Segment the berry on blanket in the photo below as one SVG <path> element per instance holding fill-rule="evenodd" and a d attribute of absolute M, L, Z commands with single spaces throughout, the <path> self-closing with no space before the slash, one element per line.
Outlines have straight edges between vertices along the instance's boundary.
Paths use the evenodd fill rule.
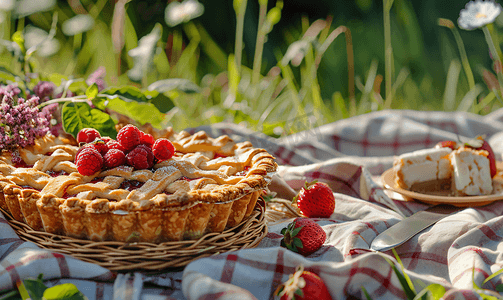
<path fill-rule="evenodd" d="M 302 214 L 309 218 L 326 218 L 330 217 L 334 210 L 335 206 L 335 199 L 333 193 L 331 189 L 327 184 L 319 182 L 315 181 L 308 183 L 306 182 L 304 186 L 299 193 L 293 200 L 294 203 L 296 203 Z"/>
<path fill-rule="evenodd" d="M 332 299 L 328 290 L 322 279 L 316 274 L 312 272 L 303 270 L 303 266 L 298 266 L 294 274 L 291 274 L 288 280 L 277 288 L 274 294 L 280 297 L 280 300 L 319 300 Z"/>
<path fill-rule="evenodd" d="M 281 234 L 285 235 L 281 242 L 281 246 L 298 253 L 304 256 L 308 256 L 318 250 L 324 243 L 326 239 L 326 234 L 322 227 L 312 220 L 304 218 L 297 218 L 285 228 L 282 229 Z"/>

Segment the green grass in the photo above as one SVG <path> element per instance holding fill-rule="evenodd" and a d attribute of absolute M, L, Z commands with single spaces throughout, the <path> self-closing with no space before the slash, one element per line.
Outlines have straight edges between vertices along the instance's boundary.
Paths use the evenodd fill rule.
<path fill-rule="evenodd" d="M 306 17 L 290 21 L 288 26 L 280 27 L 283 44 L 272 48 L 274 59 L 270 59 L 271 45 L 277 45 L 276 25 L 282 24 L 283 8 L 290 4 L 277 1 L 273 7 L 264 0 L 256 2 L 257 11 L 248 11 L 253 1 L 237 0 L 233 1 L 234 15 L 236 22 L 233 49 L 216 41 L 197 18 L 172 28 L 161 22 L 156 25 L 161 31 L 149 54 L 140 79 L 132 80 L 127 71 L 138 67 L 138 62 L 129 55 L 131 50 L 138 47 L 140 38 L 153 30 L 155 23 L 142 26 L 133 2 L 125 4 L 123 14 L 114 14 L 124 2 L 97 1 L 83 1 L 83 8 L 96 20 L 92 30 L 73 36 L 65 36 L 61 30 L 63 23 L 76 14 L 65 2 L 60 2 L 50 10 L 18 18 L 11 12 L 5 12 L 1 28 L 4 44 L 8 44 L 28 26 L 36 26 L 48 32 L 52 28 L 62 48 L 51 57 L 40 57 L 37 52 L 22 58 L 23 62 L 4 46 L 0 50 L 0 65 L 21 78 L 29 71 L 39 74 L 33 81 L 26 81 L 28 90 L 39 80 L 48 80 L 58 74 L 67 79 L 85 78 L 100 66 L 104 66 L 107 72 L 105 79 L 109 86 L 131 85 L 145 90 L 153 83 L 168 78 L 186 79 L 200 87 L 197 92 L 188 92 L 180 87 L 164 92 L 176 106 L 165 114 L 164 124 L 172 126 L 177 130 L 223 121 L 234 122 L 273 136 L 305 130 L 307 126 L 320 125 L 382 109 L 396 109 L 466 111 L 483 115 L 502 107 L 499 86 L 490 84 L 492 78 L 497 82 L 501 74 L 495 75 L 486 64 L 488 53 L 487 48 L 478 58 L 471 55 L 471 49 L 465 49 L 464 32 L 460 32 L 450 19 L 440 18 L 435 31 L 439 33 L 441 62 L 431 67 L 429 60 L 438 62 L 438 58 L 431 58 L 423 41 L 422 25 L 411 5 L 403 1 L 383 0 L 382 5 L 382 19 L 371 18 L 359 23 L 354 21 L 341 25 L 339 20 L 329 15 L 324 19 L 312 20 Z M 491 36 L 497 40 L 498 27 L 471 32 L 477 39 Z M 243 26 L 250 15 L 256 16 L 252 47 L 247 45 L 251 28 Z M 8 76 L 4 74 L 0 79 L 6 84 Z M 291 54 L 294 47 L 298 47 L 296 55 Z M 57 13 L 56 26 L 51 26 Z M 369 49 L 370 42 L 378 46 Z M 498 45 L 492 51 L 501 52 Z M 440 79 L 445 69 L 445 77 Z"/>

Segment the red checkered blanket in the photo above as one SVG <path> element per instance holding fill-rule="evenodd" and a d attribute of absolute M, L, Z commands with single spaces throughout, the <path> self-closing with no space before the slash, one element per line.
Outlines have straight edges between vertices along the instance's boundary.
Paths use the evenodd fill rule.
<path fill-rule="evenodd" d="M 271 299 L 273 291 L 301 264 L 308 270 L 318 273 L 325 282 L 334 299 L 365 298 L 362 287 L 375 299 L 404 299 L 406 296 L 397 277 L 386 258 L 396 262 L 392 252 L 378 253 L 369 250 L 369 245 L 377 235 L 404 218 L 427 208 L 426 204 L 389 198 L 378 183 L 379 175 L 392 166 L 393 156 L 414 150 L 434 146 L 439 140 L 475 137 L 485 135 L 500 161 L 503 150 L 503 109 L 484 117 L 463 113 L 403 111 L 383 111 L 360 116 L 320 126 L 308 116 L 303 120 L 291 120 L 305 126 L 306 131 L 274 139 L 233 124 L 216 124 L 193 129 L 193 131 L 204 130 L 214 136 L 226 134 L 237 141 L 250 140 L 255 146 L 264 148 L 275 155 L 280 166 L 278 173 L 292 189 L 299 189 L 305 182 L 317 179 L 328 183 L 335 192 L 336 208 L 329 219 L 315 219 L 328 234 L 324 246 L 307 258 L 280 247 L 280 232 L 292 219 L 283 219 L 269 224 L 269 232 L 256 248 L 226 253 L 193 261 L 182 271 L 149 276 L 138 273 L 116 275 L 98 266 L 80 261 L 71 257 L 40 249 L 33 244 L 21 241 L 4 220 L 0 218 L 0 293 L 11 290 L 19 279 L 34 278 L 43 272 L 48 286 L 71 281 L 90 299 L 139 299 L 143 296 L 162 299 Z M 503 279 L 500 275 L 481 286 L 487 277 L 503 268 L 503 202 L 495 202 L 486 206 L 463 209 L 443 219 L 396 249 L 407 274 L 411 279 L 417 291 L 432 283 L 441 284 L 447 291 L 443 299 L 479 299 L 473 284 L 494 292 Z"/>

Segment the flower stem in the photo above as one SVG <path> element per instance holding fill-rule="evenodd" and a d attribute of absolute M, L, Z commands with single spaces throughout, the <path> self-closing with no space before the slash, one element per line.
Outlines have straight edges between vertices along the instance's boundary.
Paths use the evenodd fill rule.
<path fill-rule="evenodd" d="M 263 28 L 264 21 L 266 17 L 267 11 L 267 1 L 259 1 L 260 6 L 259 11 L 259 15 L 257 35 L 255 52 L 253 64 L 253 70 L 252 83 L 253 85 L 257 84 L 259 80 L 262 63 L 263 47 L 264 47 L 265 39 L 266 34 Z"/>
<path fill-rule="evenodd" d="M 243 41 L 244 21 L 247 3 L 247 0 L 242 0 L 238 1 L 234 0 L 237 20 L 236 34 L 235 49 L 235 64 L 237 68 L 238 75 L 242 74 L 241 73 L 241 65 L 243 46 Z"/>
<path fill-rule="evenodd" d="M 502 67 L 501 60 L 499 56 L 498 52 L 492 39 L 491 35 L 487 26 L 482 27 L 483 31 L 493 59 L 496 64 L 496 68 L 495 72 L 496 72 L 499 85 L 500 93 L 502 93 L 503 91 L 503 74 L 501 69 Z"/>
<path fill-rule="evenodd" d="M 75 102 L 73 103 L 80 102 L 87 102 L 88 100 L 86 95 L 81 95 L 79 96 L 69 97 L 53 99 L 42 103 L 37 106 L 38 109 L 40 109 L 45 106 L 55 103 L 68 102 Z M 101 96 L 106 96 L 102 94 L 101 94 Z M 100 94 L 99 94 L 96 96 L 100 96 Z"/>
<path fill-rule="evenodd" d="M 459 49 L 461 59 L 462 63 L 469 85 L 470 91 L 475 85 L 474 77 L 473 75 L 465 49 L 464 44 L 460 35 L 459 32 L 456 27 L 454 27 L 450 29 L 452 31 Z"/>
<path fill-rule="evenodd" d="M 393 0 L 383 0 L 384 29 L 385 51 L 385 88 L 386 98 L 384 106 L 384 109 L 388 109 L 391 107 L 392 99 L 392 83 L 393 53 L 391 41 L 391 35 L 390 12 Z"/>
<path fill-rule="evenodd" d="M 345 34 L 348 69 L 348 91 L 350 103 L 350 110 L 352 115 L 356 114 L 355 86 L 354 61 L 354 55 L 353 48 L 352 37 L 350 29 L 343 25 L 341 25 L 331 32 L 325 40 L 320 48 L 318 53 L 315 59 L 315 69 L 311 76 L 315 76 L 322 58 L 322 56 L 325 52 L 330 44 L 337 38 L 340 33 L 344 33 Z"/>

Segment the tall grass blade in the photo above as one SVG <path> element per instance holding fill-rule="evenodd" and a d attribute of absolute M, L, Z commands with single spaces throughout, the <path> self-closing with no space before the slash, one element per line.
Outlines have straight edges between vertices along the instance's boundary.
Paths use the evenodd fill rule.
<path fill-rule="evenodd" d="M 496 95 L 495 93 L 491 91 L 488 95 L 483 98 L 479 103 L 474 105 L 472 109 L 472 112 L 479 114 L 483 111 L 485 107 L 489 106 L 491 102 L 495 99 L 496 99 Z"/>
<path fill-rule="evenodd" d="M 478 96 L 483 90 L 481 86 L 477 84 L 476 84 L 473 89 L 472 89 L 467 93 L 466 94 L 461 101 L 457 109 L 457 111 L 459 111 L 468 112 L 472 106 L 472 105 L 476 105 L 476 101 Z"/>
<path fill-rule="evenodd" d="M 444 287 L 442 285 L 438 284 L 430 284 L 419 292 L 414 298 L 413 300 L 426 299 L 430 299 L 437 300 L 441 299 L 444 295 L 446 291 Z"/>
<path fill-rule="evenodd" d="M 469 87 L 471 90 L 475 84 L 473 73 L 470 66 L 468 59 L 463 41 L 460 34 L 456 27 L 451 20 L 441 18 L 437 21 L 439 25 L 451 29 L 458 47 L 462 64 L 468 81 Z"/>
<path fill-rule="evenodd" d="M 190 22 L 185 25 L 184 29 L 187 28 L 185 32 L 189 35 L 192 31 L 193 32 L 197 31 L 201 38 L 201 44 L 202 48 L 205 52 L 221 70 L 225 70 L 227 63 L 227 55 L 213 39 L 203 26 Z"/>
<path fill-rule="evenodd" d="M 369 294 L 363 285 L 362 287 L 361 287 L 364 294 L 367 300 L 372 300 L 371 296 Z"/>
<path fill-rule="evenodd" d="M 503 269 L 501 269 L 496 272 L 492 274 L 483 281 L 482 286 L 483 286 L 488 282 L 494 278 L 498 276 L 503 273 Z"/>
<path fill-rule="evenodd" d="M 385 43 L 384 47 L 385 59 L 385 101 L 384 108 L 387 109 L 391 108 L 392 98 L 393 58 L 393 51 L 391 41 L 391 32 L 390 11 L 394 0 L 383 0 L 384 37 Z"/>
<path fill-rule="evenodd" d="M 461 69 L 461 64 L 456 60 L 452 60 L 450 64 L 447 76 L 446 84 L 444 92 L 443 103 L 443 107 L 444 111 L 452 111 L 455 109 L 457 88 L 459 76 Z"/>
<path fill-rule="evenodd" d="M 236 13 L 237 23 L 236 27 L 235 44 L 235 64 L 237 69 L 239 75 L 241 71 L 241 66 L 243 46 L 244 21 L 247 3 L 247 0 L 234 0 L 233 5 L 234 3 L 234 9 Z"/>
<path fill-rule="evenodd" d="M 416 293 L 414 286 L 409 276 L 404 272 L 405 268 L 395 249 L 393 247 L 392 251 L 395 257 L 401 268 L 403 275 L 403 276 L 406 280 L 409 287 L 412 291 L 414 293 Z"/>
<path fill-rule="evenodd" d="M 403 289 L 408 300 L 413 300 L 416 294 L 414 290 L 409 286 L 410 278 L 408 279 L 403 275 L 406 273 L 402 274 L 398 269 L 392 260 L 387 257 L 383 255 L 382 256 L 390 265 L 397 277 Z"/>
<path fill-rule="evenodd" d="M 349 117 L 349 113 L 346 107 L 344 99 L 341 94 L 340 92 L 337 92 L 332 95 L 332 104 L 334 109 L 335 115 L 336 113 L 335 118 L 336 120 L 348 118 Z"/>
<path fill-rule="evenodd" d="M 355 86 L 354 56 L 352 37 L 350 29 L 345 26 L 341 25 L 332 31 L 328 36 L 323 42 L 321 46 L 318 48 L 318 52 L 315 61 L 316 69 L 318 69 L 322 56 L 327 49 L 340 33 L 345 33 L 346 43 L 346 47 L 348 67 L 348 92 L 350 104 L 350 109 L 352 114 L 356 113 Z"/>
<path fill-rule="evenodd" d="M 501 51 L 500 49 L 496 47 L 492 38 L 491 34 L 487 25 L 482 27 L 485 37 L 491 53 L 493 57 L 494 62 L 499 66 L 500 70 L 497 70 L 497 75 L 498 81 L 500 88 L 500 92 L 503 92 L 503 74 L 501 69 L 502 67 L 501 58 L 499 54 Z"/>

